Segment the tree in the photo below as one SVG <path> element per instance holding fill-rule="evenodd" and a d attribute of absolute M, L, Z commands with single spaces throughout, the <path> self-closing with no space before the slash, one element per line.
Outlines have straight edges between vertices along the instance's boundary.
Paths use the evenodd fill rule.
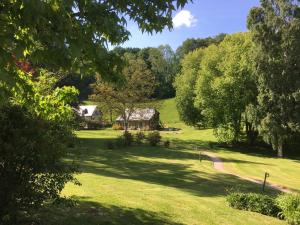
<path fill-rule="evenodd" d="M 152 94 L 153 94 L 155 77 L 147 67 L 147 66 L 143 60 L 131 54 L 125 54 L 125 58 L 127 63 L 123 70 L 123 76 L 124 80 L 122 84 L 118 85 L 113 84 L 107 82 L 103 80 L 98 76 L 95 84 L 93 85 L 94 93 L 91 97 L 94 100 L 100 102 L 104 104 L 109 104 L 114 110 L 116 112 L 121 115 L 124 121 L 124 128 L 126 133 L 128 129 L 128 121 L 130 117 L 136 108 L 142 105 L 147 102 Z"/>
<path fill-rule="evenodd" d="M 203 126 L 204 124 L 203 117 L 200 110 L 194 106 L 195 98 L 196 97 L 195 90 L 196 81 L 198 80 L 198 76 L 200 68 L 200 64 L 205 50 L 203 49 L 198 49 L 189 53 L 182 59 L 181 64 L 182 69 L 180 74 L 176 78 L 174 86 L 176 90 L 176 98 L 175 96 L 176 105 L 180 118 L 182 121 L 189 125 L 196 126 Z"/>
<path fill-rule="evenodd" d="M 13 56 L 22 61 L 27 61 L 31 62 L 34 68 L 46 68 L 52 71 L 62 70 L 75 71 L 79 69 L 87 74 L 98 72 L 103 76 L 108 75 L 107 79 L 116 80 L 122 69 L 121 58 L 117 55 L 108 51 L 108 44 L 115 45 L 122 43 L 128 39 L 130 34 L 126 28 L 127 20 L 135 21 L 143 32 L 154 32 L 162 31 L 165 27 L 172 28 L 172 11 L 182 7 L 189 1 L 187 0 L 170 0 L 164 1 L 154 0 L 148 1 L 130 0 L 120 0 L 96 1 L 92 0 L 82 1 L 69 0 L 45 1 L 36 0 L 26 1 L 15 1 L 5 0 L 0 2 L 0 16 L 1 26 L 0 49 L 0 78 L 1 86 L 15 83 L 14 78 L 10 66 L 14 64 Z M 4 91 L 1 91 L 2 101 L 5 101 Z"/>
<path fill-rule="evenodd" d="M 170 98 L 175 97 L 175 89 L 173 83 L 174 85 L 175 78 L 179 71 L 180 67 L 180 65 L 177 57 L 175 52 L 173 50 L 169 45 L 162 45 L 158 47 L 158 49 L 161 53 L 166 63 L 164 75 L 164 81 L 162 85 L 161 83 L 161 89 L 163 89 L 163 93 L 162 98 Z"/>
<path fill-rule="evenodd" d="M 144 60 L 149 70 L 154 74 L 155 78 L 155 89 L 152 97 L 157 98 L 164 98 L 168 97 L 173 94 L 172 91 L 173 87 L 171 82 L 172 78 L 171 71 L 171 66 L 167 63 L 169 63 L 165 57 L 164 59 L 164 51 L 163 46 L 160 50 L 160 48 L 154 48 L 151 47 L 147 48 L 141 49 L 138 54 L 138 57 Z"/>
<path fill-rule="evenodd" d="M 153 0 L 149 1 L 130 0 L 114 0 L 102 1 L 88 0 L 84 1 L 72 0 L 56 0 L 42 1 L 38 0 L 20 1 L 2 0 L 0 4 L 0 26 L 1 30 L 0 41 L 0 105 L 3 115 L 1 119 L 1 144 L 0 171 L 1 186 L 8 176 L 17 177 L 29 155 L 30 163 L 26 164 L 26 177 L 20 182 L 16 179 L 17 184 L 20 189 L 31 184 L 32 188 L 25 193 L 9 187 L 12 183 L 5 187 L 5 191 L 11 190 L 12 201 L 24 201 L 28 203 L 20 206 L 30 206 L 31 199 L 44 194 L 36 203 L 40 203 L 50 197 L 58 196 L 66 182 L 72 180 L 74 171 L 59 167 L 66 146 L 63 140 L 66 134 L 71 134 L 72 109 L 69 102 L 77 91 L 72 87 L 52 89 L 43 88 L 40 90 L 34 83 L 39 77 L 42 69 L 52 72 L 52 76 L 58 72 L 79 72 L 83 74 L 91 74 L 100 73 L 103 79 L 114 81 L 118 80 L 123 67 L 123 62 L 118 54 L 108 51 L 108 44 L 115 45 L 122 43 L 128 39 L 130 35 L 126 28 L 126 24 L 129 19 L 135 21 L 143 32 L 157 32 L 172 27 L 172 11 L 185 5 L 188 0 L 168 1 Z M 5 133 L 12 134 L 15 130 L 19 134 L 7 137 Z M 10 113 L 16 111 L 17 114 L 15 118 L 10 117 Z M 1 189 L 0 194 L 5 198 L 6 193 Z M 29 70 L 26 65 L 30 65 L 33 71 Z M 18 124 L 18 118 L 22 123 L 23 127 Z M 30 132 L 26 133 L 28 128 Z"/>
<path fill-rule="evenodd" d="M 194 39 L 196 38 L 190 38 L 184 41 L 181 46 L 178 47 L 176 51 L 176 54 L 179 60 L 180 60 L 187 54 L 199 48 L 205 48 L 212 44 L 217 44 L 221 42 L 222 42 L 226 35 L 222 33 L 214 37 L 203 38 L 205 39 L 200 38 Z"/>
<path fill-rule="evenodd" d="M 249 33 L 238 33 L 233 35 L 228 35 L 218 46 L 212 45 L 205 50 L 203 58 L 200 65 L 200 69 L 195 91 L 196 95 L 195 102 L 196 107 L 200 110 L 205 119 L 208 124 L 215 128 L 215 133 L 220 140 L 228 142 L 237 142 L 240 138 L 242 128 L 247 124 L 247 132 L 255 132 L 250 121 L 246 121 L 244 115 L 246 108 L 250 103 L 255 105 L 256 99 L 256 88 L 254 76 L 252 74 L 252 42 Z"/>
<path fill-rule="evenodd" d="M 265 141 L 272 144 L 273 149 L 277 151 L 278 157 L 282 157 L 284 152 L 284 147 L 288 139 L 296 132 L 300 131 L 300 40 L 300 2 L 292 0 L 261 0 L 261 6 L 253 8 L 250 12 L 248 20 L 248 26 L 253 33 L 253 40 L 256 46 L 255 63 L 255 70 L 258 88 L 258 102 L 261 115 L 259 130 Z"/>

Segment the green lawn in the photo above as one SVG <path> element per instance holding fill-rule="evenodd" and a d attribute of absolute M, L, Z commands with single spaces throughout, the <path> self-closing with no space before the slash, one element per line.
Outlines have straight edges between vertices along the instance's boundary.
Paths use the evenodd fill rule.
<path fill-rule="evenodd" d="M 215 141 L 211 130 L 197 130 L 180 123 L 174 107 L 174 100 L 167 100 L 160 110 L 162 121 L 170 126 L 180 128 L 178 132 L 161 132 L 164 140 L 168 139 L 172 142 L 170 148 L 141 146 L 136 146 L 125 149 L 116 149 L 110 150 L 106 148 L 107 141 L 115 138 L 122 132 L 109 129 L 97 131 L 81 131 L 76 133 L 79 139 L 73 153 L 80 167 L 82 173 L 76 176 L 83 186 L 67 185 L 62 194 L 66 196 L 71 196 L 79 202 L 76 206 L 71 208 L 61 207 L 47 209 L 47 225 L 69 224 L 73 225 L 128 224 L 202 224 L 206 225 L 221 224 L 239 224 L 243 225 L 252 224 L 287 224 L 283 221 L 255 213 L 236 210 L 229 207 L 225 200 L 226 190 L 233 188 L 238 188 L 243 191 L 250 191 L 259 192 L 261 187 L 233 176 L 217 172 L 213 169 L 211 160 L 205 158 L 200 162 L 194 147 L 199 145 L 206 149 L 209 142 Z M 271 173 L 271 180 L 290 184 L 287 186 L 298 189 L 299 183 L 297 176 L 299 169 L 299 161 L 285 160 L 279 160 L 252 154 L 248 155 L 235 150 L 213 149 L 213 151 L 224 159 L 226 168 L 242 174 L 260 177 L 265 170 Z M 271 194 L 277 194 L 272 191 L 267 191 Z"/>

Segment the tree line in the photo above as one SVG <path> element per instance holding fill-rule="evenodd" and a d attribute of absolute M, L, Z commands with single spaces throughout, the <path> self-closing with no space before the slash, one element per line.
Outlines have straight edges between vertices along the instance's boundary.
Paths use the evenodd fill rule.
<path fill-rule="evenodd" d="M 156 47 L 136 48 L 130 48 L 116 47 L 110 51 L 110 54 L 116 55 L 126 61 L 127 56 L 129 55 L 143 61 L 146 65 L 148 70 L 150 70 L 154 77 L 154 90 L 150 97 L 157 99 L 175 98 L 175 90 L 174 85 L 175 78 L 181 70 L 180 62 L 185 55 L 198 48 L 207 47 L 212 44 L 217 44 L 221 42 L 226 35 L 224 34 L 220 34 L 214 37 L 202 38 L 193 38 L 185 40 L 175 51 L 167 44 Z M 68 74 L 66 74 L 61 78 L 57 84 L 58 87 L 69 86 L 75 86 L 79 91 L 79 100 L 87 100 L 93 93 L 93 89 L 90 85 L 96 82 L 96 77 L 94 73 L 83 75 L 79 69 L 78 71 Z"/>
<path fill-rule="evenodd" d="M 261 0 L 261 7 L 256 7 L 251 10 L 248 17 L 248 24 L 249 32 L 227 35 L 220 44 L 198 49 L 186 55 L 181 62 L 182 69 L 175 82 L 177 107 L 181 118 L 187 124 L 199 127 L 212 127 L 217 138 L 222 142 L 228 142 L 235 143 L 243 140 L 244 132 L 249 143 L 253 144 L 257 138 L 261 138 L 275 150 L 280 158 L 286 150 L 299 150 L 300 126 L 300 17 L 300 1 L 275 1 Z"/>

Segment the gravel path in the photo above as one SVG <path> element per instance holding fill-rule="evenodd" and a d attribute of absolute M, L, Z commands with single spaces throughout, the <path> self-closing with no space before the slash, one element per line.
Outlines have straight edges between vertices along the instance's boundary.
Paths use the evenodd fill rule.
<path fill-rule="evenodd" d="M 225 173 L 235 176 L 241 179 L 245 180 L 258 184 L 262 185 L 263 184 L 263 180 L 260 180 L 242 176 L 231 172 L 226 170 L 224 167 L 224 164 L 221 158 L 210 152 L 203 152 L 203 154 L 209 157 L 213 162 L 214 168 L 219 171 Z M 291 190 L 283 186 L 268 182 L 265 185 L 273 189 L 281 191 L 282 192 L 289 193 L 293 192 Z"/>

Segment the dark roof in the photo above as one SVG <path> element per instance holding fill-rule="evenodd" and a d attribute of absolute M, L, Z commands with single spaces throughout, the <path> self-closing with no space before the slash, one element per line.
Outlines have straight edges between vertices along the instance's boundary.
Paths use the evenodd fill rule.
<path fill-rule="evenodd" d="M 142 109 L 135 109 L 131 114 L 129 118 L 129 121 L 146 121 L 151 120 L 156 113 L 156 110 L 152 108 L 146 108 Z M 118 121 L 122 121 L 124 120 L 122 115 L 121 115 L 115 120 Z M 129 111 L 127 108 L 126 113 L 126 118 L 128 115 Z"/>

